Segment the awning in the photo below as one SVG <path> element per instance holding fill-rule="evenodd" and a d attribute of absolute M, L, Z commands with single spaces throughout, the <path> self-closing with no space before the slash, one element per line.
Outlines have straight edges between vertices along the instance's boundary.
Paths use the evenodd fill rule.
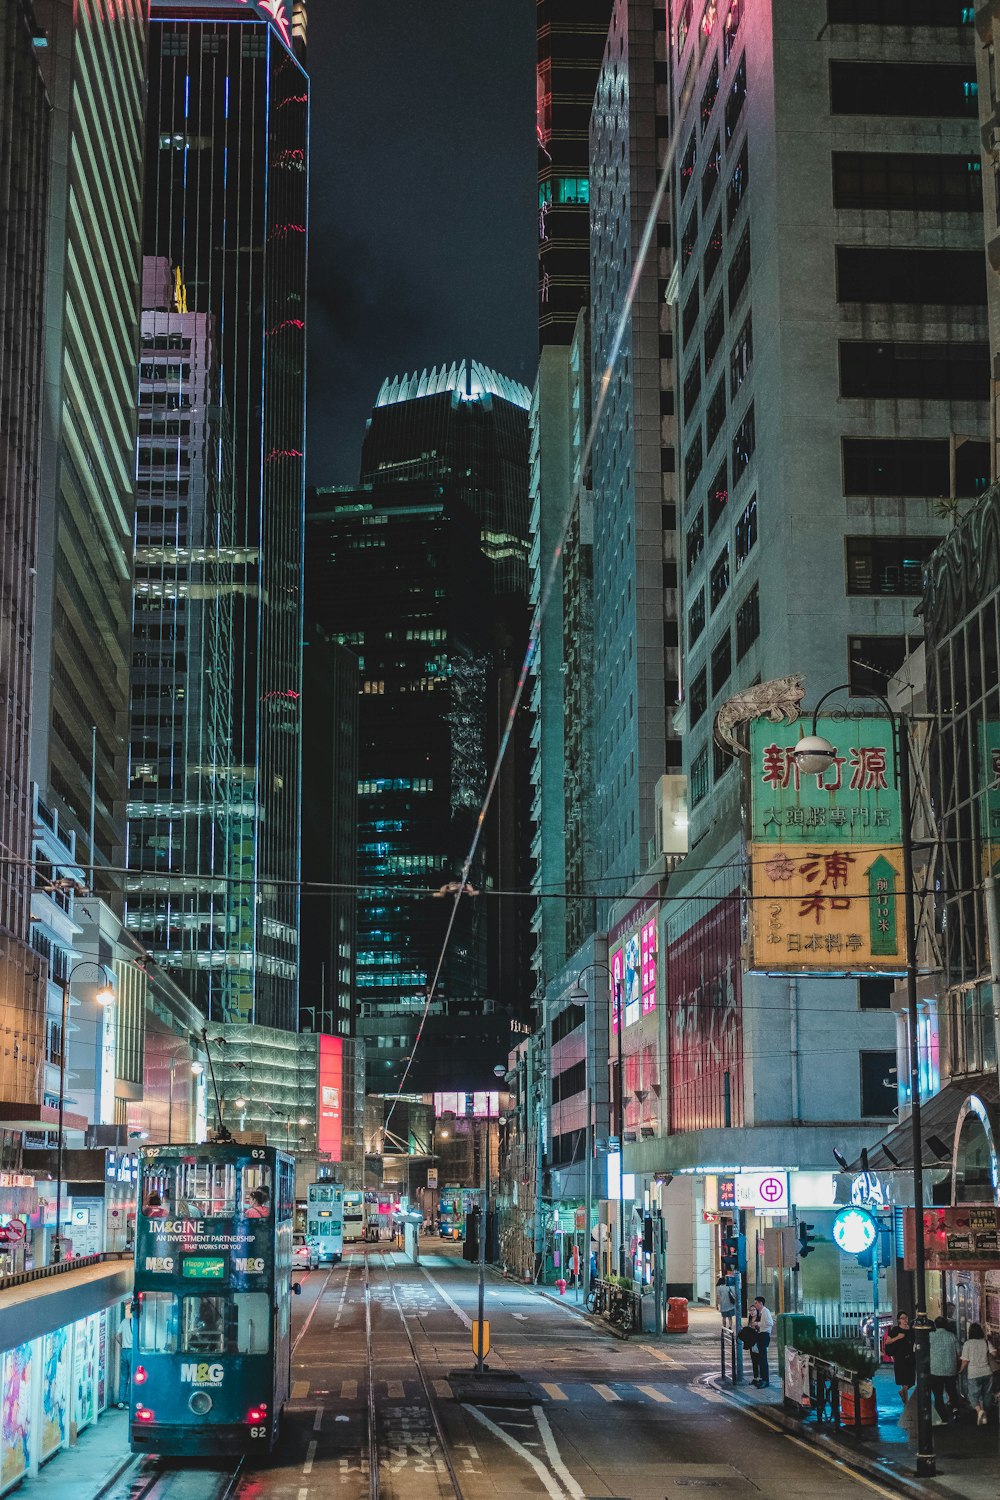
<path fill-rule="evenodd" d="M 1000 1105 L 1000 1081 L 994 1076 L 977 1075 L 949 1083 L 935 1095 L 921 1103 L 921 1131 L 923 1146 L 923 1164 L 926 1169 L 951 1168 L 955 1129 L 961 1107 L 972 1093 L 976 1095 L 987 1105 Z M 867 1170 L 876 1172 L 913 1171 L 912 1130 L 911 1121 L 908 1117 L 867 1152 Z M 859 1157 L 850 1167 L 851 1172 L 859 1173 L 866 1169 L 863 1159 Z"/>
<path fill-rule="evenodd" d="M 0 1102 L 0 1129 L 36 1133 L 40 1131 L 57 1132 L 59 1123 L 58 1107 L 45 1104 L 6 1102 Z M 86 1117 L 64 1109 L 63 1130 L 86 1131 L 89 1122 Z"/>

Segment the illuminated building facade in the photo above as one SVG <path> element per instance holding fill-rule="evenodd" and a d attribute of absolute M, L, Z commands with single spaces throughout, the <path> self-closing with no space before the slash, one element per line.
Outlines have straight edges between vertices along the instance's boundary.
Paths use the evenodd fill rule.
<path fill-rule="evenodd" d="M 66 831 L 75 830 L 81 865 L 123 865 L 128 693 L 128 647 L 131 591 L 143 151 L 148 0 L 103 0 L 84 8 L 69 0 L 39 0 L 35 11 L 48 43 L 39 53 L 52 107 L 52 172 L 45 286 L 46 394 L 43 436 L 36 627 L 33 650 L 32 775 Z"/>
<path fill-rule="evenodd" d="M 3 732 L 0 736 L 0 848 L 6 858 L 0 868 L 0 1020 L 19 1045 L 5 1048 L 0 1081 L 0 1100 L 41 1103 L 47 962 L 31 945 L 31 877 L 25 863 L 32 852 L 32 797 L 29 761 L 30 684 L 41 428 L 43 336 L 42 313 L 45 230 L 48 190 L 49 106 L 33 43 L 37 22 L 26 0 L 5 0 L 0 7 L 0 172 L 4 185 L 4 212 L 0 220 L 0 301 L 4 310 L 0 348 L 0 429 L 5 437 L 0 504 L 0 690 L 4 707 Z"/>
<path fill-rule="evenodd" d="M 226 865 L 231 906 L 226 943 L 214 952 L 224 968 L 221 1020 L 279 1026 L 295 1025 L 298 970 L 298 896 L 300 797 L 301 589 L 304 435 L 308 81 L 291 48 L 292 11 L 279 0 L 190 0 L 175 6 L 155 2 L 151 21 L 144 244 L 146 256 L 168 263 L 185 298 L 179 312 L 210 318 L 218 387 L 232 439 L 232 599 L 233 713 Z M 186 878 L 179 867 L 165 876 L 160 917 Z M 203 910 L 202 933 L 216 921 Z M 160 923 L 169 952 L 178 950 Z M 141 800 L 155 800 L 151 783 Z"/>

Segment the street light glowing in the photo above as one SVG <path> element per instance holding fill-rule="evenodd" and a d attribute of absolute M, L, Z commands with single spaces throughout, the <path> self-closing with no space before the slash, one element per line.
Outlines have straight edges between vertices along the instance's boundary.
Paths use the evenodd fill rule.
<path fill-rule="evenodd" d="M 234 1101 L 235 1108 L 240 1111 L 246 1110 L 247 1102 L 245 1098 L 237 1097 Z"/>
<path fill-rule="evenodd" d="M 100 1006 L 105 1007 L 114 1003 L 115 999 L 115 993 L 111 985 L 106 983 L 95 993 L 95 1000 Z"/>
<path fill-rule="evenodd" d="M 203 1065 L 199 1062 L 191 1062 L 191 1072 L 196 1077 L 202 1076 L 204 1069 Z"/>

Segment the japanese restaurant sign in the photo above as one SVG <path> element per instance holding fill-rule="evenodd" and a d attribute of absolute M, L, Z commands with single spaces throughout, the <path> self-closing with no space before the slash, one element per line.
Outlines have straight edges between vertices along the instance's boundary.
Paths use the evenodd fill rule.
<path fill-rule="evenodd" d="M 977 1205 L 972 1204 L 924 1209 L 923 1217 L 926 1269 L 941 1270 L 965 1268 L 974 1269 L 995 1269 L 1000 1266 L 1000 1209 L 992 1205 Z M 915 1210 L 908 1207 L 905 1211 L 904 1234 L 904 1257 L 906 1267 L 912 1269 L 915 1262 Z"/>
<path fill-rule="evenodd" d="M 803 736 L 812 732 L 811 722 L 776 725 L 758 719 L 751 724 L 749 768 L 750 864 L 751 879 L 750 968 L 765 971 L 896 972 L 906 963 L 900 809 L 891 724 L 884 717 L 821 718 L 816 731 L 835 747 L 835 759 L 823 774 L 806 774 L 795 762 L 792 751 Z"/>

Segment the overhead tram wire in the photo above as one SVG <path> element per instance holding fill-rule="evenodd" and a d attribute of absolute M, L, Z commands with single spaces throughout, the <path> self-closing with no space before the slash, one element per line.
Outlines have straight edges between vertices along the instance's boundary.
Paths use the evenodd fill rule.
<path fill-rule="evenodd" d="M 468 883 L 471 869 L 509 744 L 529 673 L 539 646 L 541 625 L 554 589 L 564 548 L 594 443 L 596 431 L 610 391 L 611 383 L 657 224 L 658 216 L 669 182 L 675 147 L 671 138 L 647 216 L 628 285 L 581 453 L 579 467 L 580 479 L 573 490 L 561 524 L 558 538 L 549 561 L 539 599 L 532 616 L 527 646 L 498 751 L 482 803 L 436 966 L 414 1042 L 387 1119 L 388 1123 L 412 1067 L 435 994 L 450 943 L 460 901 Z"/>

